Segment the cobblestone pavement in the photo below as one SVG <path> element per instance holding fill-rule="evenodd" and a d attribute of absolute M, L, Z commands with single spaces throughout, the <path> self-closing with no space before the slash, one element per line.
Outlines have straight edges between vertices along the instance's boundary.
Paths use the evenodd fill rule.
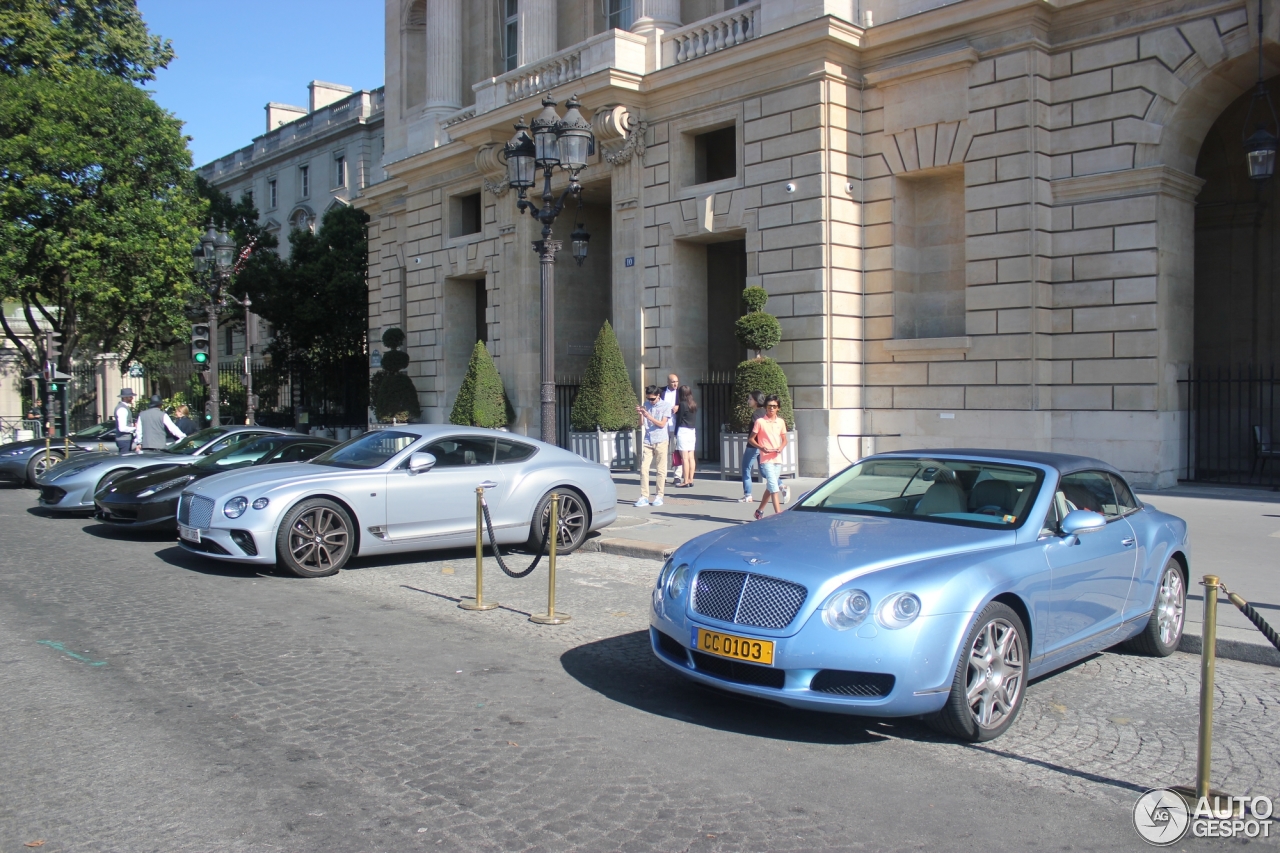
<path fill-rule="evenodd" d="M 88 521 L 31 514 L 31 492 L 0 489 L 0 717 L 7 722 L 0 753 L 0 853 L 43 839 L 47 850 L 281 851 L 472 850 L 684 851 L 1144 849 L 1129 821 L 1139 791 L 1193 780 L 1198 661 L 1183 654 L 1159 662 L 1110 652 L 1030 685 L 1023 714 L 1007 736 L 979 748 L 950 743 L 917 724 L 804 713 L 744 702 L 687 684 L 652 659 L 645 633 L 648 595 L 657 563 L 599 554 L 575 554 L 560 560 L 559 608 L 574 618 L 564 626 L 534 626 L 526 614 L 546 609 L 546 572 L 513 582 L 486 560 L 486 596 L 504 606 L 482 614 L 458 610 L 455 600 L 474 591 L 474 555 L 453 552 L 418 561 L 365 561 L 333 578 L 310 581 L 207 563 L 160 537 L 120 537 Z M 1274 668 L 1224 661 L 1219 664 L 1214 786 L 1238 794 L 1280 794 L 1280 760 L 1275 751 L 1280 684 Z M 1187 849 L 1227 843 L 1187 841 Z"/>

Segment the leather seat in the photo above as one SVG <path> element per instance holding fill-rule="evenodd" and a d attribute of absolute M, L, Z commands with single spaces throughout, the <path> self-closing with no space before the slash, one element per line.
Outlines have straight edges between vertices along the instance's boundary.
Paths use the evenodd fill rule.
<path fill-rule="evenodd" d="M 937 480 L 926 491 L 914 509 L 914 514 L 921 515 L 930 515 L 948 513 L 962 513 L 966 511 L 966 500 L 964 491 L 957 482 L 946 480 Z"/>
<path fill-rule="evenodd" d="M 970 511 L 977 511 L 985 507 L 996 507 L 1000 509 L 1002 515 L 1011 513 L 1016 497 L 1016 491 L 1009 481 L 997 479 L 986 479 L 975 484 L 969 496 L 968 505 Z"/>

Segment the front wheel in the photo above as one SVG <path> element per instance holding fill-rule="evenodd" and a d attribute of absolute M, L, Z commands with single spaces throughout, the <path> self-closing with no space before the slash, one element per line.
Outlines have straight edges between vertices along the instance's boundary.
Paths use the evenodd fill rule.
<path fill-rule="evenodd" d="M 1161 575 L 1153 611 L 1145 629 L 1126 644 L 1130 649 L 1144 655 L 1155 657 L 1168 657 L 1178 648 L 1184 625 L 1186 586 L 1180 565 L 1172 558 L 1166 563 Z"/>
<path fill-rule="evenodd" d="M 354 527 L 350 517 L 344 509 L 333 501 L 322 499 L 309 499 L 301 502 L 290 510 L 281 524 L 277 540 L 277 556 L 281 564 L 299 577 L 314 578 L 336 574 L 348 561 L 354 547 Z"/>
<path fill-rule="evenodd" d="M 587 535 L 589 519 L 586 501 L 580 493 L 568 488 L 556 490 L 560 497 L 560 503 L 557 520 L 558 533 L 556 541 L 557 554 L 567 554 L 581 546 Z M 552 492 L 547 492 L 539 502 L 534 512 L 529 543 L 530 548 L 537 550 L 541 545 L 545 530 L 550 521 L 551 496 Z"/>
<path fill-rule="evenodd" d="M 1001 602 L 991 602 L 979 615 L 962 648 L 952 688 L 946 704 L 931 721 L 934 727 L 946 734 L 970 742 L 989 741 L 1003 734 L 1015 720 L 1022 704 L 1027 675 L 1026 631 L 1020 616 Z"/>
<path fill-rule="evenodd" d="M 35 487 L 39 484 L 35 481 L 52 467 L 64 460 L 63 454 L 53 450 L 47 451 L 42 449 L 34 453 L 28 463 L 26 472 L 28 485 Z"/>

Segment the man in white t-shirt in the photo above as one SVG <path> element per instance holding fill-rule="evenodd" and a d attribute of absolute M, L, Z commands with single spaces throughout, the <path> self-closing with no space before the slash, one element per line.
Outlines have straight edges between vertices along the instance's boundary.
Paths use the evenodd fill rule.
<path fill-rule="evenodd" d="M 680 477 L 679 470 L 674 461 L 676 422 L 675 414 L 679 411 L 679 377 L 673 373 L 668 375 L 668 384 L 661 390 L 660 400 L 669 407 L 670 416 L 667 423 L 668 435 L 668 449 L 673 453 L 669 470 L 673 483 Z"/>

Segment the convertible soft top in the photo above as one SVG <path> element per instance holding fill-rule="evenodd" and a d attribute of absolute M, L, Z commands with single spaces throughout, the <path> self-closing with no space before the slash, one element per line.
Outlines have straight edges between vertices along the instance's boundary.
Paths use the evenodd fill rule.
<path fill-rule="evenodd" d="M 875 455 L 880 456 L 923 456 L 933 458 L 961 457 L 1028 462 L 1052 468 L 1064 475 L 1083 470 L 1105 470 L 1123 478 L 1123 474 L 1115 467 L 1099 459 L 1069 454 L 1035 451 L 982 448 L 952 448 L 942 449 L 923 449 L 888 451 Z"/>

